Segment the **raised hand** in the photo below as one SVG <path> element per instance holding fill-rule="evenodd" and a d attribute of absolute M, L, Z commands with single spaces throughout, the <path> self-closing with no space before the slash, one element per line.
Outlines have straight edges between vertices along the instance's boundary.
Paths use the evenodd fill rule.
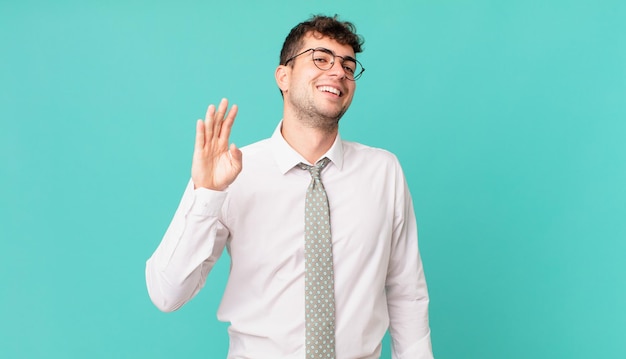
<path fill-rule="evenodd" d="M 229 145 L 229 138 L 232 126 L 237 113 L 237 106 L 233 105 L 227 114 L 228 100 L 222 99 L 217 110 L 213 104 L 208 107 L 204 121 L 198 120 L 196 126 L 196 137 L 192 165 L 192 178 L 195 188 L 203 187 L 214 190 L 224 190 L 233 182 L 242 169 L 242 152 L 233 144 Z"/>

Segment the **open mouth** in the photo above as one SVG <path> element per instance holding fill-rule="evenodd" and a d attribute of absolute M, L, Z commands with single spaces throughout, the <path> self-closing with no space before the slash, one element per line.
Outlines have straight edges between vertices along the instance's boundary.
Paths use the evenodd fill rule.
<path fill-rule="evenodd" d="M 331 93 L 337 96 L 341 96 L 341 91 L 338 89 L 334 87 L 328 86 L 319 86 L 318 89 L 319 90 L 322 92 L 326 92 Z"/>

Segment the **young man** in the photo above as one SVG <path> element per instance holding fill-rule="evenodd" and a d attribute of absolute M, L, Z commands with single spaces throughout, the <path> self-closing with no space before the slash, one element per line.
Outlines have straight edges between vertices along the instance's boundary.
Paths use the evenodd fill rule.
<path fill-rule="evenodd" d="M 355 57 L 361 50 L 362 40 L 350 23 L 323 16 L 316 16 L 293 28 L 284 43 L 275 77 L 284 99 L 284 114 L 272 137 L 240 149 L 227 143 L 238 108 L 222 100 L 218 107 L 209 106 L 205 121 L 198 120 L 191 180 L 162 242 L 147 263 L 146 276 L 149 294 L 155 305 L 163 311 L 175 311 L 192 298 L 204 285 L 207 275 L 226 247 L 231 257 L 231 271 L 218 314 L 218 319 L 231 323 L 229 358 L 380 358 L 382 339 L 388 327 L 392 335 L 393 358 L 432 358 L 428 313 L 428 295 L 417 243 L 417 231 L 411 198 L 399 163 L 392 153 L 340 139 L 337 123 L 349 107 L 363 69 Z"/>

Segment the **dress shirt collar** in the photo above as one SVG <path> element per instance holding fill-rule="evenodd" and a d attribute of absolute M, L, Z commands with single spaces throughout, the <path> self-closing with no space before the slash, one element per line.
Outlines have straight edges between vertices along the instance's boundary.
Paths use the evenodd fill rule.
<path fill-rule="evenodd" d="M 300 162 L 310 164 L 300 154 L 289 145 L 281 134 L 282 120 L 278 125 L 270 139 L 274 157 L 282 174 L 286 173 Z M 340 135 L 338 133 L 334 142 L 330 149 L 323 155 L 320 158 L 328 157 L 334 166 L 341 170 L 343 165 L 343 147 Z"/>

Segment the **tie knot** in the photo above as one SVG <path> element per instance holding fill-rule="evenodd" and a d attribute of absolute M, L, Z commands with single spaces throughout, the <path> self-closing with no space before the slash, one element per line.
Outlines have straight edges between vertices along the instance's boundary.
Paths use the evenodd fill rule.
<path fill-rule="evenodd" d="M 304 163 L 299 163 L 297 166 L 303 170 L 308 170 L 311 175 L 313 179 L 315 179 L 319 180 L 320 178 L 320 174 L 323 169 L 330 161 L 327 157 L 324 157 L 324 158 L 318 161 L 315 165 L 311 166 Z"/>

